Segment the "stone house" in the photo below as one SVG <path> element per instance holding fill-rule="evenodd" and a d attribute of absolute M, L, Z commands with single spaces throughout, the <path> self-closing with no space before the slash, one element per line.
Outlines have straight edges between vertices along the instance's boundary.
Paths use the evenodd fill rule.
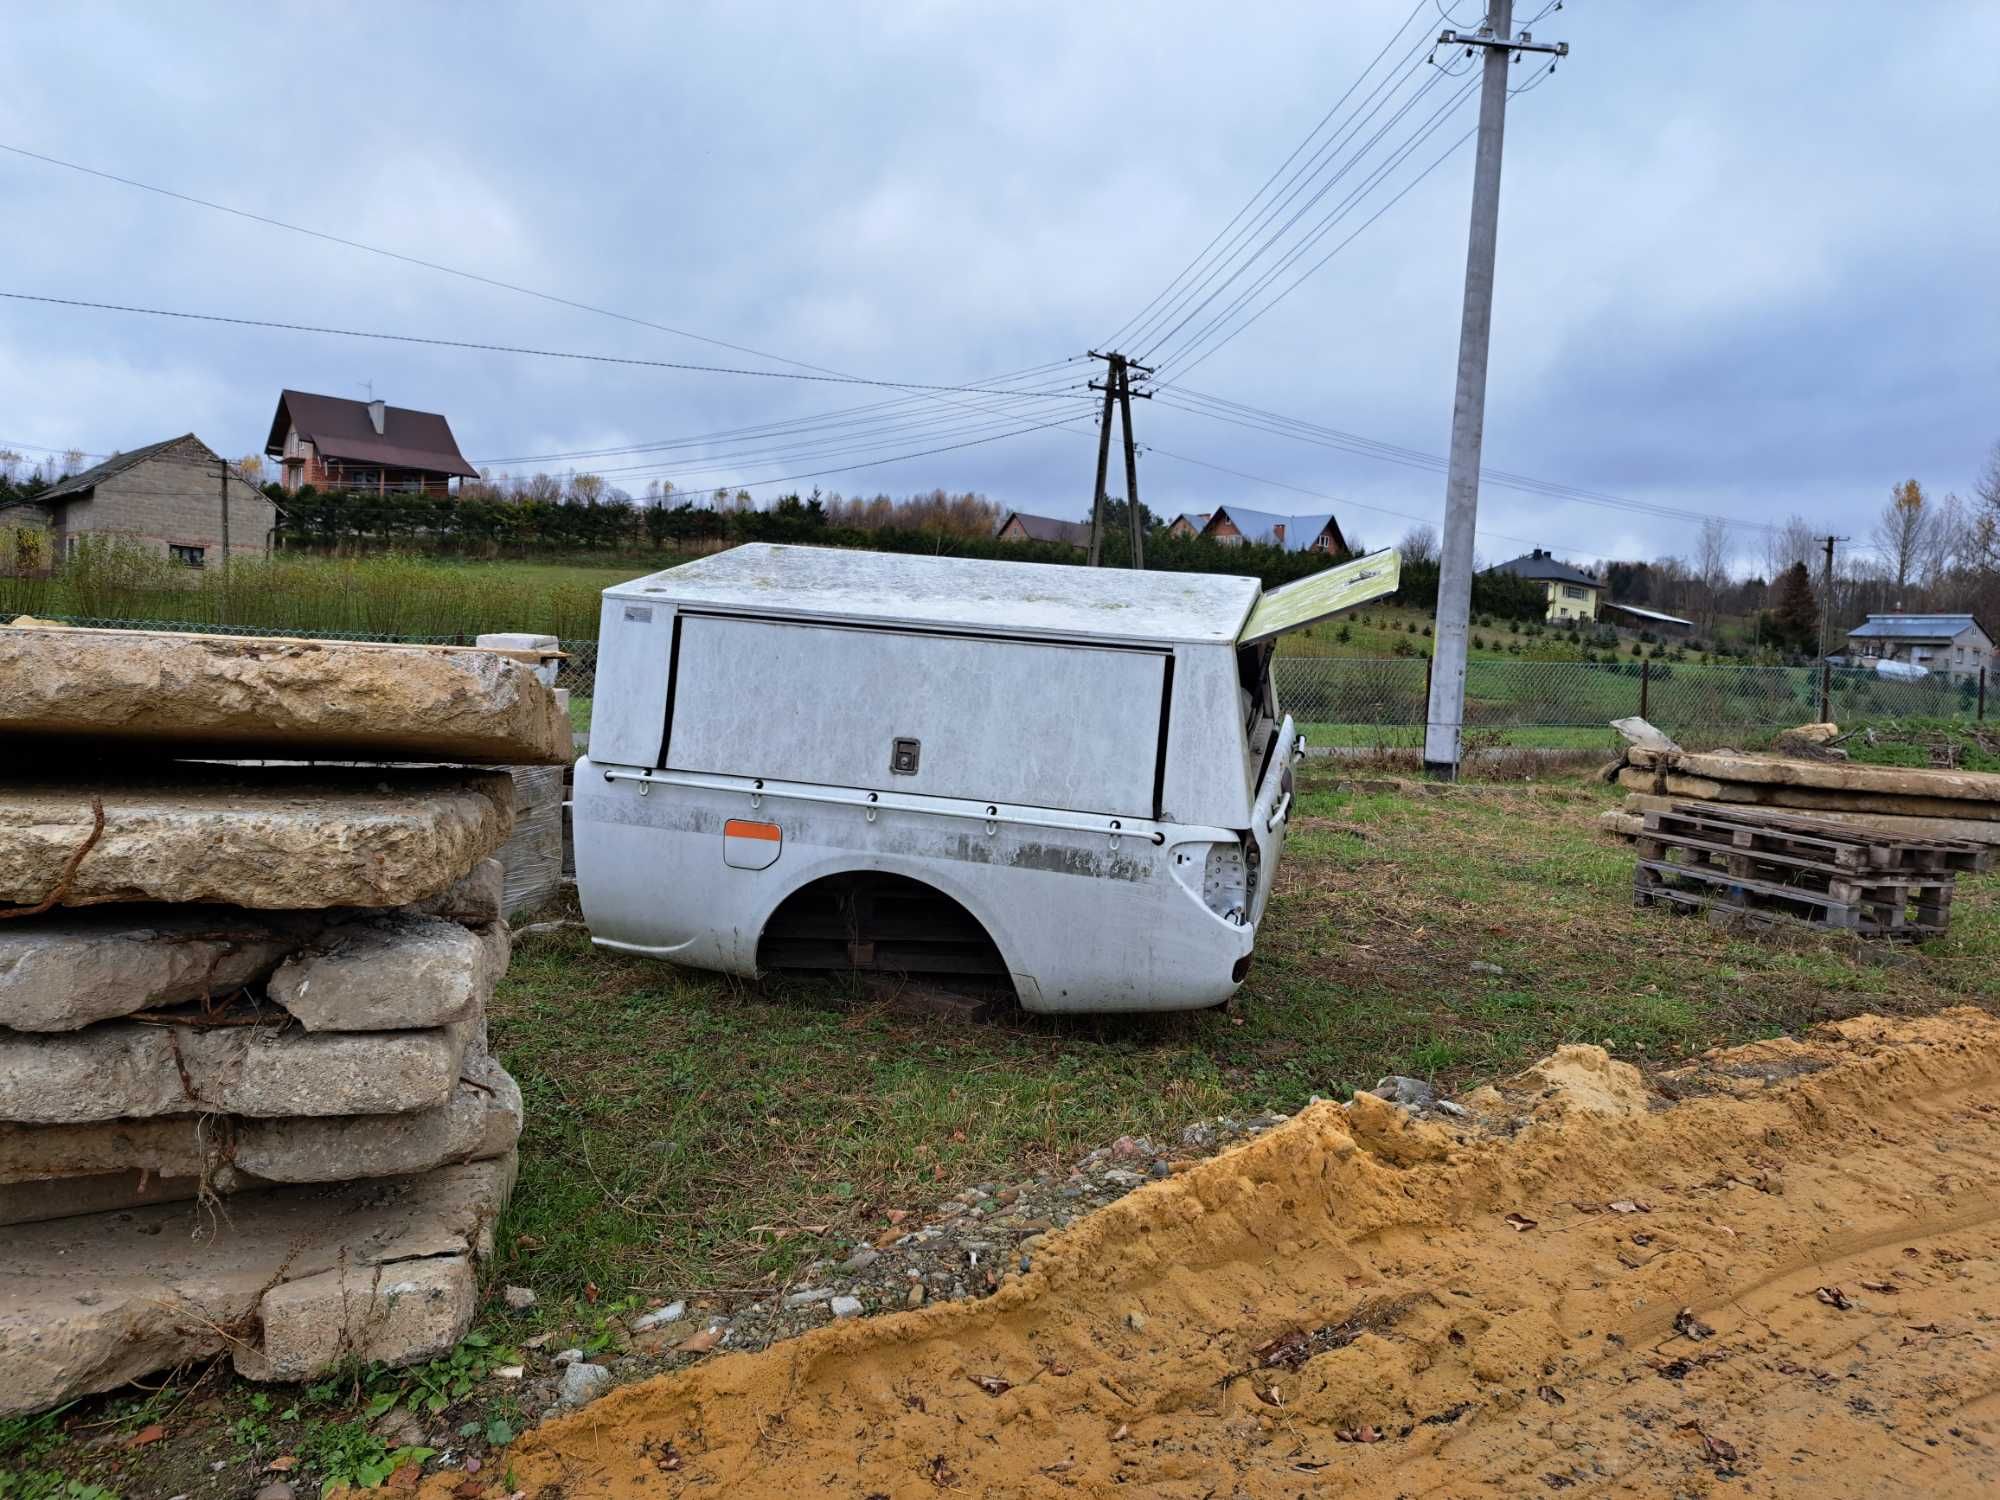
<path fill-rule="evenodd" d="M 449 495 L 452 479 L 477 478 L 477 472 L 464 458 L 444 415 L 390 406 L 380 400 L 361 401 L 285 389 L 281 392 L 264 451 L 278 462 L 283 490 L 291 494 L 307 484 L 321 490 L 364 490 Z"/>
<path fill-rule="evenodd" d="M 1180 513 L 1167 528 L 1168 536 L 1180 538 L 1191 538 L 1199 535 L 1209 522 L 1212 512 Z"/>
<path fill-rule="evenodd" d="M 59 482 L 27 501 L 17 502 L 1 520 L 18 526 L 34 515 L 49 533 L 51 557 L 71 556 L 81 538 L 95 536 L 137 542 L 191 567 L 205 567 L 221 560 L 225 525 L 231 557 L 268 555 L 278 510 L 266 495 L 192 433 L 122 453 Z"/>
<path fill-rule="evenodd" d="M 1972 614 L 1870 614 L 1865 623 L 1846 632 L 1850 656 L 1863 661 L 1888 660 L 1919 666 L 1936 673 L 1973 677 L 1995 665 L 1994 641 Z"/>

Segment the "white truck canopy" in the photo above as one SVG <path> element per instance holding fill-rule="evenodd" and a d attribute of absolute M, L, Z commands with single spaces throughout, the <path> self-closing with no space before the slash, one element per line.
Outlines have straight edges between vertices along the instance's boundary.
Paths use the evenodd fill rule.
<path fill-rule="evenodd" d="M 1252 577 L 1130 570 L 751 543 L 609 588 L 604 598 L 638 604 L 661 602 L 784 617 L 1143 643 L 1246 644 L 1299 628 L 1395 589 L 1399 561 L 1393 552 L 1376 553 L 1264 594 Z"/>

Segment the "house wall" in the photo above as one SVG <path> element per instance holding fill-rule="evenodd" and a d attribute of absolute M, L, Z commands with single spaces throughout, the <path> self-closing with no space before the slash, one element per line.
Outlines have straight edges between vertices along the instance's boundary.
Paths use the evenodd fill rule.
<path fill-rule="evenodd" d="M 1226 515 L 1218 514 L 1208 525 L 1203 534 L 1212 540 L 1230 544 L 1242 544 L 1245 539 L 1240 530 Z"/>
<path fill-rule="evenodd" d="M 321 457 L 315 444 L 291 428 L 279 457 L 281 486 L 290 494 L 309 484 L 318 490 L 371 489 L 425 493 L 442 497 L 451 494 L 451 476 L 432 471 L 375 465 L 348 465 Z"/>
<path fill-rule="evenodd" d="M 1545 583 L 1548 606 L 1545 619 L 1552 620 L 1596 621 L 1598 613 L 1598 601 L 1601 590 L 1589 586 L 1556 582 Z M 1582 598 L 1573 597 L 1580 593 Z"/>
<path fill-rule="evenodd" d="M 1015 541 L 1025 541 L 1029 539 L 1028 534 L 1025 528 L 1017 517 L 1010 517 L 998 535 L 1000 540 Z"/>
<path fill-rule="evenodd" d="M 1850 655 L 1867 659 L 1884 659 L 1922 666 L 1932 671 L 1957 676 L 1975 676 L 1983 670 L 1991 672 L 1997 663 L 1994 644 L 1980 627 L 1973 625 L 1948 641 L 1935 638 L 1850 638 L 1847 644 Z"/>
<path fill-rule="evenodd" d="M 177 546 L 203 548 L 203 565 L 211 565 L 221 558 L 221 480 L 217 459 L 199 444 L 181 444 L 100 482 L 88 497 L 66 502 L 59 513 L 59 545 L 67 548 L 68 538 L 93 535 L 120 537 L 154 547 L 164 553 Z M 265 556 L 277 509 L 263 494 L 231 471 L 228 481 L 231 557 Z"/>
<path fill-rule="evenodd" d="M 1185 516 L 1179 516 L 1168 526 L 1168 535 L 1175 537 L 1191 537 L 1197 534 L 1194 527 Z"/>

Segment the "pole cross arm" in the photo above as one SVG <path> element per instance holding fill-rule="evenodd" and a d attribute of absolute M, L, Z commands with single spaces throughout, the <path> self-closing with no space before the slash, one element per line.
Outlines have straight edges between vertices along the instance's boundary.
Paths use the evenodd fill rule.
<path fill-rule="evenodd" d="M 1568 57 L 1570 47 L 1566 42 L 1538 43 L 1533 41 L 1530 33 L 1524 31 L 1515 39 L 1502 38 L 1490 32 L 1464 33 L 1448 29 L 1440 33 L 1438 40 L 1439 45 L 1463 45 L 1469 47 L 1497 48 L 1515 52 L 1547 53 L 1559 57 Z"/>

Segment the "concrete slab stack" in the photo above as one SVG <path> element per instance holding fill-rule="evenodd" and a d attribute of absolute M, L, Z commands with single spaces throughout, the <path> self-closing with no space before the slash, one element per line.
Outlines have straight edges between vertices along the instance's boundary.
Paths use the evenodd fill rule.
<path fill-rule="evenodd" d="M 449 1350 L 470 1324 L 477 1271 L 513 1182 L 521 1093 L 487 1048 L 484 1011 L 509 958 L 501 850 L 515 825 L 518 770 L 565 763 L 570 733 L 532 653 L 29 628 L 0 630 L 0 1370 L 0 1415 L 35 1410 L 221 1352 L 250 1378 L 304 1379 L 351 1358 L 407 1363 Z"/>

